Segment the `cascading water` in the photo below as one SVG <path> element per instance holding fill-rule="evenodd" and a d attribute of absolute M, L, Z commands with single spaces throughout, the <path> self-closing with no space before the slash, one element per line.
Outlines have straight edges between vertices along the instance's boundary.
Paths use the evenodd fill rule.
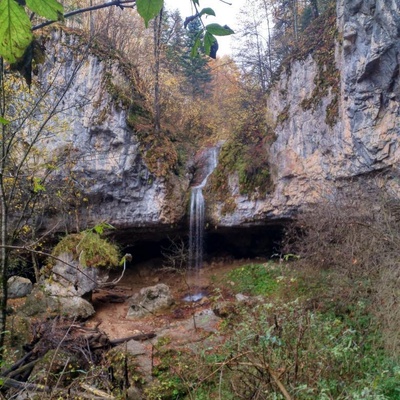
<path fill-rule="evenodd" d="M 198 270 L 201 268 L 203 261 L 203 243 L 205 219 L 205 204 L 202 191 L 206 184 L 208 178 L 217 166 L 218 149 L 215 147 L 206 150 L 204 156 L 204 168 L 202 169 L 201 180 L 200 184 L 193 186 L 191 191 L 190 212 L 189 250 L 189 268 L 193 270 Z"/>
<path fill-rule="evenodd" d="M 218 148 L 214 147 L 206 150 L 202 156 L 203 164 L 200 175 L 197 179 L 200 183 L 192 187 L 191 191 L 190 212 L 189 247 L 189 272 L 196 278 L 203 263 L 203 245 L 205 222 L 205 203 L 203 193 L 202 191 L 206 184 L 208 178 L 217 166 Z M 200 292 L 188 295 L 183 300 L 190 301 L 197 301 L 204 297 L 204 293 Z"/>

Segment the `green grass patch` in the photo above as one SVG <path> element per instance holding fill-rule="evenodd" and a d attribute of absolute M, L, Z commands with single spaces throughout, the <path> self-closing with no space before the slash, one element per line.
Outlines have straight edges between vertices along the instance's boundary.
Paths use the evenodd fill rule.
<path fill-rule="evenodd" d="M 273 263 L 266 263 L 264 264 L 249 264 L 233 270 L 227 274 L 227 283 L 231 285 L 235 292 L 251 295 L 262 295 L 266 296 L 275 293 L 280 286 L 278 276 L 279 278 L 279 271 L 275 269 Z"/>

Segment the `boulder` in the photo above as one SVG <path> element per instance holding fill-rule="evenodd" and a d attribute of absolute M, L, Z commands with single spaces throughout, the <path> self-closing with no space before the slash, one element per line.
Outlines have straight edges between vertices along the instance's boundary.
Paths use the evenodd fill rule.
<path fill-rule="evenodd" d="M 98 287 L 99 283 L 104 281 L 103 273 L 107 273 L 101 269 L 93 267 L 83 267 L 78 261 L 74 260 L 71 254 L 65 253 L 59 256 L 60 261 L 55 264 L 52 269 L 52 275 L 51 282 L 47 281 L 46 285 L 48 290 L 52 291 L 51 286 L 52 282 L 56 282 L 65 289 L 61 294 L 66 295 L 79 296 L 83 296 L 91 292 Z M 55 289 L 58 295 L 61 289 L 56 286 Z"/>
<path fill-rule="evenodd" d="M 127 318 L 139 318 L 151 313 L 170 307 L 173 303 L 173 298 L 170 293 L 170 290 L 168 286 L 164 284 L 158 284 L 151 287 L 142 288 L 139 293 L 135 294 L 129 301 L 130 306 L 128 310 Z"/>
<path fill-rule="evenodd" d="M 32 282 L 28 279 L 23 277 L 17 276 L 13 276 L 9 278 L 7 283 L 8 287 L 8 298 L 12 299 L 15 298 L 20 298 L 25 297 L 29 294 L 31 293 L 33 287 Z"/>
<path fill-rule="evenodd" d="M 87 299 L 90 299 L 92 291 L 108 278 L 107 272 L 100 268 L 84 267 L 74 260 L 71 254 L 66 253 L 59 256 L 60 261 L 55 264 L 51 271 L 51 276 L 43 280 L 36 284 L 32 292 L 28 297 L 22 312 L 28 316 L 31 316 L 45 313 L 51 316 L 60 315 L 71 318 L 75 318 L 86 319 L 95 313 L 93 306 Z"/>
<path fill-rule="evenodd" d="M 65 288 L 56 283 L 49 285 L 36 285 L 31 293 L 27 298 L 24 306 L 20 311 L 27 316 L 45 315 L 52 317 L 60 315 L 65 317 L 83 319 L 85 319 L 96 313 L 91 303 L 79 296 L 65 295 Z"/>

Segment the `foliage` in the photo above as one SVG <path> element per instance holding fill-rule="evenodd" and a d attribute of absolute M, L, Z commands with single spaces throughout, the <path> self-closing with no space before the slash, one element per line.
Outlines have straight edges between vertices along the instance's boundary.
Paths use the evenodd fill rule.
<path fill-rule="evenodd" d="M 174 366 L 179 363 L 179 359 L 182 354 L 178 351 L 171 349 L 170 344 L 170 340 L 167 336 L 159 339 L 155 347 L 155 351 L 154 356 L 157 361 L 152 373 L 153 373 L 154 380 L 145 390 L 146 400 L 175 400 L 183 398 L 187 391 L 183 381 L 174 371 Z"/>
<path fill-rule="evenodd" d="M 158 177 L 165 177 L 177 166 L 178 158 L 178 154 L 173 142 L 171 140 L 164 132 L 155 132 L 153 128 L 148 126 L 138 132 L 138 135 L 141 140 L 141 147 L 147 167 L 148 167 L 151 173 Z"/>
<path fill-rule="evenodd" d="M 101 238 L 99 233 L 95 230 L 88 230 L 75 234 L 70 234 L 66 236 L 57 244 L 53 250 L 52 255 L 57 257 L 64 253 L 68 253 L 72 254 L 74 260 L 77 260 L 82 266 L 91 267 L 115 267 L 119 265 L 119 251 L 117 247 L 106 240 Z M 54 259 L 50 259 L 50 264 L 54 263 Z"/>
<path fill-rule="evenodd" d="M 176 399 L 180 398 L 201 399 L 222 398 L 226 399 L 253 398 L 264 400 L 295 398 L 300 400 L 317 399 L 333 399 L 344 400 L 367 399 L 396 400 L 399 395 L 398 381 L 400 369 L 394 360 L 383 354 L 379 321 L 370 314 L 365 302 L 348 303 L 347 310 L 337 308 L 332 298 L 324 298 L 325 284 L 319 279 L 327 280 L 329 286 L 337 283 L 335 275 L 313 275 L 317 288 L 308 289 L 309 270 L 293 269 L 293 264 L 280 265 L 273 270 L 271 265 L 256 265 L 235 269 L 227 275 L 226 285 L 231 287 L 231 279 L 235 280 L 234 291 L 243 283 L 250 293 L 258 294 L 257 300 L 253 298 L 234 304 L 235 312 L 228 313 L 221 325 L 223 340 L 217 335 L 207 340 L 208 345 L 194 351 L 188 349 L 176 352 L 166 345 L 156 356 L 161 358 L 155 374 L 162 374 L 162 380 L 151 387 L 155 392 L 154 399 Z M 303 288 L 293 285 L 288 296 L 287 286 L 300 279 L 306 284 Z M 270 293 L 270 288 L 282 288 L 272 298 L 260 298 Z M 313 306 L 309 299 L 310 295 L 319 297 L 320 303 Z M 163 387 L 175 387 L 176 395 L 167 390 L 163 392 Z M 265 271 L 272 271 L 269 276 Z"/>
<path fill-rule="evenodd" d="M 33 37 L 31 31 L 31 22 L 27 12 L 21 3 L 14 0 L 0 0 L 0 56 L 4 58 L 12 64 L 21 58 L 30 44 Z M 56 21 L 62 19 L 63 10 L 63 6 L 55 0 L 47 0 L 43 1 L 33 0 L 27 0 L 26 5 L 31 11 L 50 20 Z"/>
<path fill-rule="evenodd" d="M 245 120 L 232 136 L 223 146 L 220 153 L 218 166 L 211 177 L 212 191 L 218 200 L 225 203 L 230 199 L 227 195 L 230 191 L 228 177 L 236 173 L 238 177 L 240 193 L 255 198 L 263 198 L 272 189 L 272 182 L 270 172 L 269 157 L 268 148 L 274 138 L 267 125 L 265 120 L 265 116 L 258 113 L 263 109 L 255 110 L 250 106 L 250 110 L 244 110 L 249 114 Z"/>
<path fill-rule="evenodd" d="M 301 104 L 304 110 L 313 109 L 319 105 L 322 99 L 330 94 L 332 98 L 331 103 L 327 106 L 326 115 L 326 122 L 330 127 L 335 124 L 338 113 L 338 102 L 340 87 L 340 73 L 335 64 L 335 38 L 337 37 L 336 18 L 336 8 L 335 4 L 331 4 L 323 14 L 312 22 L 307 28 L 291 54 L 286 61 L 287 62 L 299 59 L 304 59 L 308 54 L 312 54 L 318 66 L 318 72 L 314 80 L 315 86 L 313 91 L 309 99 L 305 99 Z"/>
<path fill-rule="evenodd" d="M 395 300 L 400 295 L 399 290 L 400 276 L 398 266 L 398 249 L 400 245 L 400 236 L 397 199 L 382 194 L 380 187 L 361 187 L 354 184 L 350 193 L 345 191 L 326 201 L 318 204 L 299 215 L 288 231 L 286 250 L 300 255 L 303 262 L 317 268 L 332 271 L 339 276 L 337 284 L 331 287 L 330 291 L 340 304 L 358 301 L 363 301 L 370 305 L 373 312 L 383 323 L 382 331 L 386 348 L 395 356 L 400 357 L 400 308 Z"/>
<path fill-rule="evenodd" d="M 197 19 L 188 24 L 185 40 L 185 49 L 179 60 L 182 72 L 186 78 L 186 82 L 181 88 L 194 98 L 198 96 L 202 97 L 206 97 L 210 90 L 210 83 L 212 79 L 208 59 L 205 55 L 199 55 L 195 57 L 192 56 L 192 49 L 195 44 L 197 39 L 202 32 L 201 22 Z"/>
<path fill-rule="evenodd" d="M 29 16 L 30 12 L 46 19 L 48 23 L 64 20 L 64 10 L 63 5 L 55 0 L 28 0 L 25 2 L 19 2 L 15 0 L 0 0 L 0 57 L 11 63 L 15 63 L 25 57 L 24 63 L 30 64 L 32 61 L 32 56 L 29 49 L 33 39 L 32 31 L 32 20 Z M 197 37 L 193 53 L 194 55 L 202 42 L 207 54 L 210 54 L 211 47 L 216 40 L 215 36 L 223 36 L 235 33 L 229 27 L 216 24 L 210 24 L 203 27 L 202 34 Z M 135 3 L 139 14 L 143 19 L 147 29 L 149 21 L 159 15 L 164 5 L 164 0 L 137 0 Z M 89 7 L 93 10 L 117 5 L 123 8 L 127 6 L 132 6 L 133 2 L 120 0 L 105 4 L 100 7 Z M 200 18 L 204 15 L 215 15 L 214 11 L 210 8 L 205 8 L 192 17 L 192 19 Z M 66 17 L 87 11 L 87 9 L 77 10 L 77 11 L 65 14 Z M 197 11 L 198 0 L 191 0 Z"/>

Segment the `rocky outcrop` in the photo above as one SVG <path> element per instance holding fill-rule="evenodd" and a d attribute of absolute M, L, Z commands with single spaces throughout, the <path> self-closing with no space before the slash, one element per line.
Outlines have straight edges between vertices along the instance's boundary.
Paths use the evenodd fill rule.
<path fill-rule="evenodd" d="M 33 291 L 27 298 L 22 311 L 26 316 L 33 316 L 38 314 L 45 315 L 61 315 L 73 318 L 81 318 L 85 319 L 94 314 L 95 311 L 90 301 L 92 296 L 92 292 L 108 280 L 108 269 L 97 267 L 87 267 L 83 266 L 68 253 L 64 253 L 59 256 L 57 261 L 51 270 L 50 276 L 46 278 L 43 276 L 41 280 L 35 284 Z"/>
<path fill-rule="evenodd" d="M 294 60 L 283 71 L 271 91 L 268 100 L 269 119 L 274 127 L 276 139 L 265 151 L 269 154 L 272 189 L 265 197 L 242 195 L 239 191 L 239 177 L 234 174 L 227 177 L 229 192 L 228 205 L 219 201 L 209 202 L 209 214 L 213 226 L 242 226 L 260 224 L 292 216 L 302 206 L 330 196 L 356 179 L 369 180 L 376 178 L 377 173 L 382 173 L 381 184 L 398 193 L 397 180 L 393 178 L 398 176 L 400 121 L 400 83 L 399 76 L 400 54 L 400 6 L 396 1 L 338 0 L 336 6 L 337 34 L 328 58 L 317 58 L 315 49 L 305 57 Z M 61 108 L 57 115 L 57 126 L 65 128 L 61 134 L 46 139 L 46 148 L 65 163 L 59 172 L 60 180 L 68 174 L 76 184 L 84 201 L 79 214 L 82 228 L 105 220 L 120 229 L 152 229 L 158 233 L 182 221 L 187 211 L 188 179 L 175 176 L 161 176 L 151 172 L 144 154 L 145 133 L 136 131 L 137 122 L 143 112 L 133 81 L 119 58 L 107 57 L 89 47 L 84 51 L 74 52 L 77 47 L 82 47 L 79 37 L 53 30 L 52 43 L 59 43 L 40 71 L 39 80 L 56 83 L 58 96 L 64 87 L 68 89 L 60 100 Z"/>
<path fill-rule="evenodd" d="M 220 225 L 240 225 L 290 216 L 303 205 L 313 203 L 328 196 L 334 196 L 336 191 L 356 179 L 375 180 L 378 172 L 382 172 L 381 184 L 400 194 L 396 178 L 399 174 L 398 166 L 400 154 L 399 142 L 400 134 L 400 80 L 399 76 L 400 54 L 400 5 L 396 1 L 338 0 L 337 5 L 337 34 L 334 62 L 339 73 L 337 87 L 330 87 L 320 98 L 316 98 L 316 85 L 326 83 L 326 77 L 321 76 L 321 68 L 326 71 L 330 65 L 319 65 L 312 52 L 307 58 L 295 61 L 282 74 L 271 91 L 268 101 L 269 118 L 275 122 L 276 141 L 268 148 L 274 189 L 265 199 L 253 200 L 239 194 L 237 176 L 229 176 L 229 184 L 234 204 L 231 212 L 222 212 L 223 205 L 214 206 L 213 219 Z"/>
<path fill-rule="evenodd" d="M 56 112 L 48 126 L 52 132 L 41 141 L 40 146 L 44 144 L 52 162 L 59 167 L 52 173 L 53 181 L 69 179 L 75 184 L 75 193 L 79 192 L 80 198 L 64 200 L 78 203 L 81 227 L 92 226 L 101 221 L 107 221 L 119 229 L 146 226 L 167 226 L 181 220 L 185 206 L 185 187 L 177 193 L 172 187 L 178 187 L 184 180 L 168 184 L 168 177 L 155 174 L 150 171 L 144 156 L 146 136 L 146 128 L 139 134 L 135 127 L 139 121 L 151 128 L 151 124 L 144 108 L 144 102 L 135 89 L 135 70 L 107 48 L 102 50 L 100 44 L 81 40 L 79 33 L 55 29 L 48 34 L 46 46 L 47 50 L 45 63 L 40 66 L 38 80 L 41 84 L 40 91 L 48 91 L 45 99 L 48 109 L 56 105 Z M 68 213 L 58 213 L 57 217 L 52 214 L 51 219 L 68 219 Z"/>

